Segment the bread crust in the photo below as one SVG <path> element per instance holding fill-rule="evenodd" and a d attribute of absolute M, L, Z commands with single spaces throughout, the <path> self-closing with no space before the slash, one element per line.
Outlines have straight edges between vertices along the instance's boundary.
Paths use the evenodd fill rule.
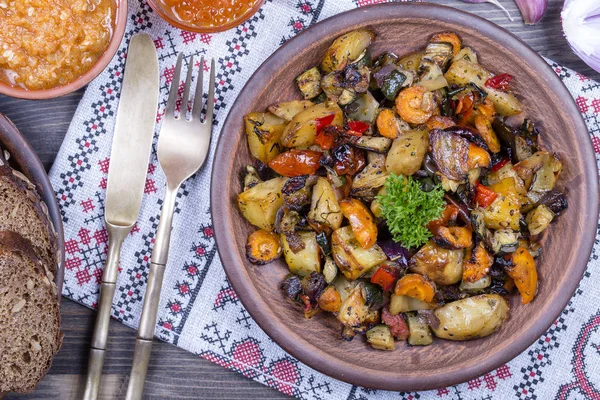
<path fill-rule="evenodd" d="M 45 228 L 49 243 L 49 248 L 46 254 L 37 254 L 39 258 L 43 260 L 53 275 L 55 275 L 60 261 L 60 253 L 58 250 L 57 239 L 58 237 L 55 229 L 50 219 L 47 207 L 37 192 L 34 185 L 21 173 L 13 169 L 5 162 L 0 167 L 0 179 L 5 178 L 16 190 L 22 194 L 23 198 L 31 204 L 37 216 Z"/>

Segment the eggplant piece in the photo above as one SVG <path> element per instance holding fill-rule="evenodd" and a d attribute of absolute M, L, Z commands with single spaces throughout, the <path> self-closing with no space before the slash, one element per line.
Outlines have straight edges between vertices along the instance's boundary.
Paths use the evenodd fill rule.
<path fill-rule="evenodd" d="M 285 236 L 286 242 L 290 250 L 295 254 L 299 253 L 303 250 L 305 245 L 304 242 L 296 230 L 296 227 L 300 220 L 299 212 L 291 210 L 285 206 L 282 206 L 278 211 L 276 216 L 275 227 L 276 232 L 284 236 Z"/>
<path fill-rule="evenodd" d="M 480 147 L 488 152 L 490 151 L 488 146 L 485 141 L 477 131 L 470 127 L 464 126 L 453 126 L 445 129 L 444 128 L 444 132 L 451 133 L 458 135 L 466 139 L 477 146 Z"/>
<path fill-rule="evenodd" d="M 445 68 L 445 67 L 452 57 L 453 55 L 454 48 L 452 44 L 444 42 L 430 42 L 426 47 L 420 65 L 419 70 L 424 71 L 428 68 L 426 61 L 432 62 L 440 68 Z"/>
<path fill-rule="evenodd" d="M 551 191 L 546 193 L 540 200 L 538 204 L 543 205 L 549 208 L 553 212 L 556 217 L 564 210 L 568 208 L 568 204 L 567 197 L 562 193 L 556 190 Z"/>
<path fill-rule="evenodd" d="M 362 286 L 363 292 L 363 296 L 365 299 L 365 304 L 373 310 L 378 310 L 382 308 L 384 304 L 384 296 L 382 288 L 378 285 L 374 284 L 370 282 L 364 282 Z"/>
<path fill-rule="evenodd" d="M 262 182 L 262 180 L 259 175 L 257 170 L 252 166 L 247 164 L 246 169 L 246 173 L 244 177 L 244 182 L 243 180 L 244 187 L 243 191 L 246 191 Z"/>
<path fill-rule="evenodd" d="M 296 275 L 292 274 L 288 274 L 282 284 L 281 287 L 287 297 L 293 300 L 297 300 L 298 296 L 302 291 L 301 282 L 300 278 Z"/>
<path fill-rule="evenodd" d="M 373 85 L 371 87 L 374 89 L 381 88 L 386 77 L 393 71 L 397 69 L 396 65 L 392 64 L 387 64 L 373 71 L 372 78 Z"/>
<path fill-rule="evenodd" d="M 373 123 L 377 115 L 377 111 L 379 110 L 379 102 L 375 99 L 371 93 L 367 91 L 367 92 L 357 97 L 355 101 L 348 106 L 354 111 L 348 114 L 348 108 L 346 109 L 347 117 L 352 120 L 365 121 L 363 122 Z"/>
<path fill-rule="evenodd" d="M 492 129 L 496 134 L 500 141 L 502 146 L 512 160 L 515 164 L 528 158 L 537 150 L 533 145 L 533 142 L 525 137 L 521 136 L 519 130 L 512 127 L 499 118 L 496 118 L 492 124 Z"/>
<path fill-rule="evenodd" d="M 304 277 L 301 282 L 302 293 L 307 296 L 313 309 L 316 308 L 318 300 L 321 294 L 325 289 L 327 285 L 324 277 L 322 274 L 313 271 L 310 275 Z"/>
<path fill-rule="evenodd" d="M 364 66 L 360 67 L 353 63 L 349 65 L 344 69 L 343 74 L 343 84 L 345 89 L 352 89 L 353 92 L 358 93 L 364 93 L 368 91 L 370 80 L 370 72 L 369 68 Z"/>
<path fill-rule="evenodd" d="M 299 211 L 311 202 L 311 186 L 315 184 L 316 180 L 316 176 L 301 175 L 301 176 L 293 177 L 287 180 L 283 187 L 282 192 L 284 200 L 284 203 L 290 210 Z"/>
<path fill-rule="evenodd" d="M 467 162 L 469 146 L 469 141 L 463 137 L 457 134 L 436 129 L 429 132 L 429 139 L 432 150 L 433 159 L 439 172 L 448 178 L 457 181 L 464 180 L 468 171 Z"/>

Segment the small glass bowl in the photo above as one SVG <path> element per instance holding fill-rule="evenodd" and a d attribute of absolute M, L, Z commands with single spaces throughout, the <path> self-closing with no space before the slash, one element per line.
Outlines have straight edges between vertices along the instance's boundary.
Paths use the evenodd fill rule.
<path fill-rule="evenodd" d="M 183 30 L 199 33 L 215 33 L 225 31 L 240 25 L 254 15 L 263 4 L 264 0 L 259 1 L 250 9 L 244 14 L 238 18 L 220 26 L 206 27 L 200 27 L 193 25 L 187 24 L 184 22 L 175 18 L 169 11 L 165 10 L 163 6 L 160 2 L 160 0 L 147 0 L 152 9 L 163 19 L 172 25 Z"/>

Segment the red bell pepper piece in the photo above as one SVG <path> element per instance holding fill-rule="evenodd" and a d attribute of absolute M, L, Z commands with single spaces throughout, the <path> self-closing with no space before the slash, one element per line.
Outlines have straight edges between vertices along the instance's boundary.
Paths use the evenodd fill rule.
<path fill-rule="evenodd" d="M 318 118 L 315 119 L 315 126 L 316 132 L 317 134 L 322 131 L 324 127 L 330 125 L 333 121 L 335 117 L 335 114 L 331 114 Z"/>
<path fill-rule="evenodd" d="M 491 205 L 498 195 L 497 193 L 486 187 L 478 182 L 475 188 L 474 204 L 479 207 L 486 208 Z"/>
<path fill-rule="evenodd" d="M 384 291 L 391 291 L 399 277 L 399 270 L 383 262 L 376 271 L 371 278 L 371 282 L 380 286 L 381 286 Z"/>
<path fill-rule="evenodd" d="M 503 157 L 499 162 L 494 165 L 493 166 L 491 170 L 493 171 L 491 172 L 496 172 L 498 171 L 510 162 L 511 161 L 507 158 L 509 157 Z"/>
<path fill-rule="evenodd" d="M 513 78 L 510 74 L 505 73 L 490 78 L 486 81 L 485 86 L 493 89 L 497 89 L 503 91 L 508 90 L 510 84 Z"/>
<path fill-rule="evenodd" d="M 359 136 L 370 128 L 370 124 L 367 123 L 362 121 L 348 121 L 348 126 L 353 133 L 347 132 L 350 134 L 355 136 Z"/>
<path fill-rule="evenodd" d="M 321 153 L 316 151 L 293 149 L 280 154 L 268 163 L 269 167 L 279 174 L 286 177 L 291 177 L 303 175 L 311 175 L 316 173 L 320 166 L 319 161 L 321 157 Z"/>

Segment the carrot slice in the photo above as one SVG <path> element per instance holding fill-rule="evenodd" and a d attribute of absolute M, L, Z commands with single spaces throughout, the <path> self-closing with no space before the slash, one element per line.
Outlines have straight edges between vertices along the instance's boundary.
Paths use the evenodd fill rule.
<path fill-rule="evenodd" d="M 396 283 L 394 294 L 397 296 L 405 295 L 429 303 L 433 301 L 435 293 L 435 286 L 423 276 L 419 274 L 407 274 Z"/>
<path fill-rule="evenodd" d="M 432 116 L 435 109 L 435 104 L 432 93 L 420 86 L 412 86 L 401 91 L 398 95 L 395 101 L 396 110 L 402 119 L 411 124 L 424 124 Z"/>

